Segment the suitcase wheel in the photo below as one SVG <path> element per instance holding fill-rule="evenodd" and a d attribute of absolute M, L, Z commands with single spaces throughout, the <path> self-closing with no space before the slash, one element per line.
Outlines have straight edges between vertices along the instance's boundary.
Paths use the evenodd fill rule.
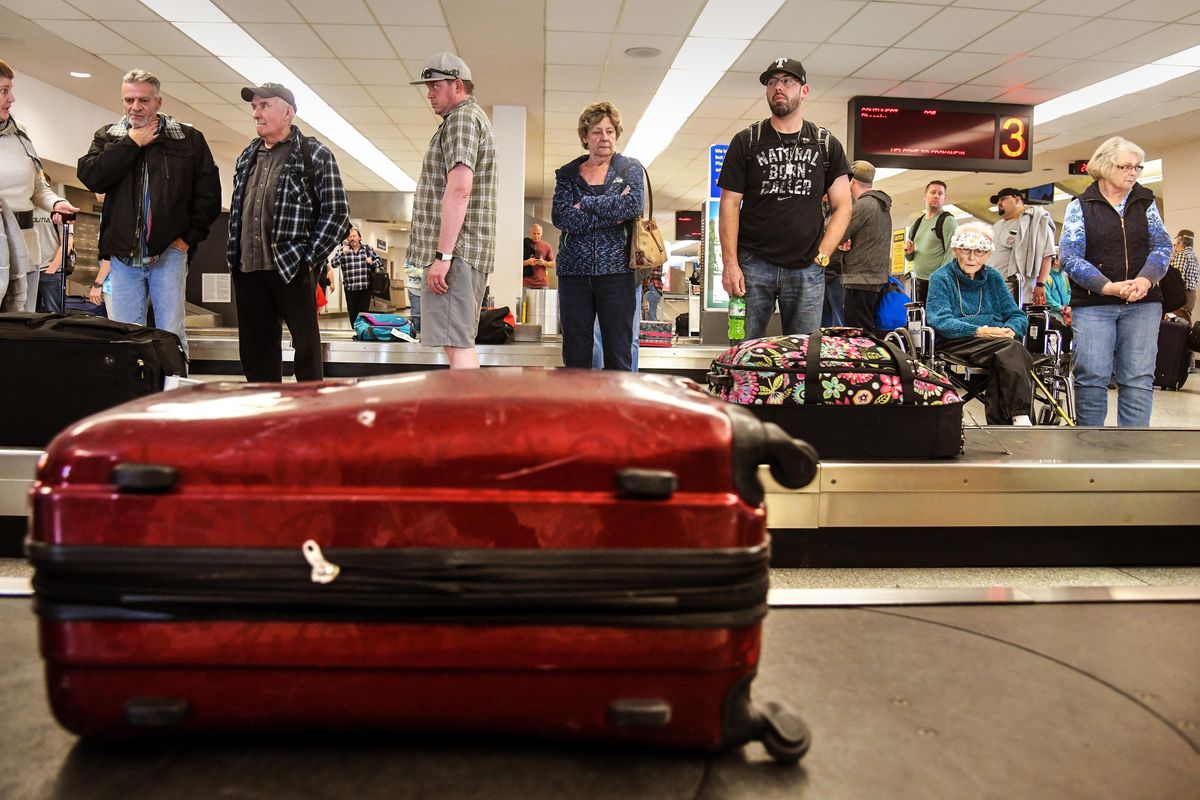
<path fill-rule="evenodd" d="M 761 735 L 763 746 L 776 761 L 787 764 L 797 763 L 807 752 L 811 744 L 811 731 L 802 719 L 775 702 L 768 702 L 762 713 L 765 726 Z"/>

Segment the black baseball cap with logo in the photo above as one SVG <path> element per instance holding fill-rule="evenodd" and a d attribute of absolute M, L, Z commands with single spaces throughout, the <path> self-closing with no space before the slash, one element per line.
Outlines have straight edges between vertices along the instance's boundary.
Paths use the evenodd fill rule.
<path fill-rule="evenodd" d="M 277 97 L 283 100 L 297 110 L 294 94 L 286 87 L 281 84 L 268 82 L 254 87 L 244 87 L 241 91 L 241 96 L 244 101 L 251 102 L 253 97 L 267 98 L 272 97 Z"/>
<path fill-rule="evenodd" d="M 806 73 L 802 64 L 797 60 L 789 58 L 779 58 L 774 60 L 760 76 L 760 83 L 766 85 L 770 77 L 777 72 L 783 72 L 791 75 L 797 78 L 801 84 L 806 84 Z"/>
<path fill-rule="evenodd" d="M 1015 197 L 1024 201 L 1024 194 L 1020 190 L 1013 188 L 1005 188 L 989 198 L 992 204 L 997 204 L 999 200 L 1004 197 Z"/>

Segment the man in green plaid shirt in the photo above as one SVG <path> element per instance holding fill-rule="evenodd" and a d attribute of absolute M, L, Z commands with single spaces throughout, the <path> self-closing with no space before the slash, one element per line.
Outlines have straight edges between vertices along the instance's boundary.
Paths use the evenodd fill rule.
<path fill-rule="evenodd" d="M 496 151 L 491 123 L 474 98 L 470 69 L 463 60 L 448 52 L 432 56 L 414 84 L 425 84 L 433 111 L 444 118 L 425 155 L 415 194 L 409 246 L 406 260 L 423 267 L 423 281 L 429 290 L 422 301 L 422 344 L 444 347 L 451 369 L 480 367 L 474 344 L 488 274 L 493 271 L 496 206 Z"/>

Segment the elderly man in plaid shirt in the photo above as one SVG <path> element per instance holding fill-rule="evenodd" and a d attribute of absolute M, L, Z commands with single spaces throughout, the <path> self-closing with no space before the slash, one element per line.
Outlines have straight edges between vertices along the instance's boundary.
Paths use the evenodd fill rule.
<path fill-rule="evenodd" d="M 463 60 L 448 52 L 433 56 L 412 84 L 425 84 L 432 110 L 444 119 L 425 155 L 415 195 L 409 246 L 406 260 L 422 267 L 429 292 L 422 297 L 422 344 L 444 347 L 451 369 L 480 367 L 474 343 L 488 275 L 493 271 L 496 209 L 496 150 L 491 123 L 473 96 L 474 88 L 469 68 Z"/>
<path fill-rule="evenodd" d="M 1174 240 L 1174 251 L 1168 266 L 1180 271 L 1184 281 L 1187 299 L 1184 307 L 1177 314 L 1191 322 L 1194 308 L 1197 298 L 1197 287 L 1200 282 L 1200 266 L 1193 248 L 1194 242 L 1194 232 L 1189 229 L 1181 229 Z"/>
<path fill-rule="evenodd" d="M 294 94 L 282 84 L 270 83 L 241 89 L 241 97 L 251 105 L 258 135 L 237 159 L 229 218 L 228 263 L 232 274 L 238 320 L 240 357 L 248 382 L 278 382 L 282 381 L 281 320 L 287 325 L 295 352 L 294 365 L 297 380 L 322 380 L 323 374 L 313 269 L 323 264 L 349 230 L 349 207 L 337 163 L 329 149 L 316 139 L 304 136 L 292 122 L 297 109 Z"/>
<path fill-rule="evenodd" d="M 383 261 L 373 248 L 362 243 L 360 233 L 357 228 L 351 227 L 347 240 L 331 262 L 333 268 L 342 270 L 342 284 L 345 295 L 351 328 L 359 314 L 369 312 L 371 299 L 370 278 L 372 270 L 383 267 Z"/>

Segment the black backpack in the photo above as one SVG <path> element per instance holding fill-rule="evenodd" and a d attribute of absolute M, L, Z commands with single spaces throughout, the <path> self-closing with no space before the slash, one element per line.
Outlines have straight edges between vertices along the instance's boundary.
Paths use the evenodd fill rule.
<path fill-rule="evenodd" d="M 811 144 L 815 139 L 820 149 L 824 168 L 826 175 L 830 168 L 829 145 L 831 134 L 829 130 L 805 120 L 800 133 L 799 144 Z M 747 162 L 756 155 L 760 145 L 764 120 L 760 120 L 748 126 L 750 140 L 746 155 Z M 805 135 L 814 129 L 813 135 Z"/>
<path fill-rule="evenodd" d="M 1184 307 L 1187 303 L 1187 295 L 1184 280 L 1180 270 L 1169 267 L 1159 284 L 1162 294 L 1162 309 L 1164 313 L 1174 312 Z"/>

